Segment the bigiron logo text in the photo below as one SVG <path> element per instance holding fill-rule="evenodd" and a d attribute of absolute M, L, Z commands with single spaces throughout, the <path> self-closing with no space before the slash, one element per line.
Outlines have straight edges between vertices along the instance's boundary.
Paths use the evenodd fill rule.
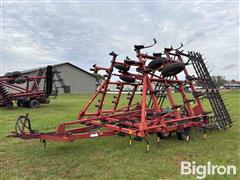
<path fill-rule="evenodd" d="M 207 175 L 236 175 L 237 171 L 237 169 L 235 165 L 215 165 L 208 161 L 205 165 L 196 165 L 196 162 L 194 161 L 191 162 L 187 161 L 182 161 L 181 164 L 181 175 L 195 175 L 197 179 L 202 179 L 206 178 Z"/>

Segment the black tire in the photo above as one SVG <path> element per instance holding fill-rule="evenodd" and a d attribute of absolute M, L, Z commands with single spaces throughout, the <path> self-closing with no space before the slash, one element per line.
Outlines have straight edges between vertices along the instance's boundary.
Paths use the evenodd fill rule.
<path fill-rule="evenodd" d="M 28 100 L 22 100 L 22 107 L 29 107 L 29 105 L 30 101 Z"/>
<path fill-rule="evenodd" d="M 21 99 L 19 100 L 17 100 L 17 106 L 20 107 L 29 107 L 30 100 L 29 102 L 29 100 Z"/>
<path fill-rule="evenodd" d="M 15 80 L 9 80 L 8 83 L 10 84 L 14 84 L 15 82 Z"/>
<path fill-rule="evenodd" d="M 125 59 L 124 62 L 125 63 L 129 65 L 132 65 L 137 63 L 137 62 L 133 60 Z"/>
<path fill-rule="evenodd" d="M 170 137 L 171 135 L 171 133 L 167 132 L 163 133 L 157 133 L 157 136 L 161 139 L 165 139 Z"/>
<path fill-rule="evenodd" d="M 129 71 L 130 68 L 131 67 L 124 64 L 120 64 L 116 63 L 115 62 L 114 67 L 125 72 Z"/>
<path fill-rule="evenodd" d="M 40 104 L 38 100 L 36 99 L 32 99 L 31 101 L 30 99 L 29 107 L 32 108 L 39 108 L 40 106 Z"/>
<path fill-rule="evenodd" d="M 179 140 L 186 140 L 186 136 L 187 137 L 184 131 L 178 131 L 177 130 L 176 135 Z"/>
<path fill-rule="evenodd" d="M 4 74 L 6 75 L 4 76 L 8 77 L 12 77 L 12 73 L 10 72 L 8 72 Z"/>
<path fill-rule="evenodd" d="M 185 140 L 188 138 L 186 137 L 190 135 L 190 128 L 185 128 L 185 129 L 177 131 L 176 134 L 178 139 L 181 140 Z"/>
<path fill-rule="evenodd" d="M 126 134 L 122 132 L 119 132 L 115 134 L 122 137 L 124 137 L 126 136 Z"/>
<path fill-rule="evenodd" d="M 134 83 L 136 79 L 133 77 L 121 75 L 118 77 L 123 81 L 130 83 Z"/>
<path fill-rule="evenodd" d="M 159 59 L 151 61 L 148 65 L 147 68 L 149 70 L 153 70 L 157 69 L 161 67 L 165 61 L 165 58 L 161 57 Z"/>
<path fill-rule="evenodd" d="M 15 71 L 11 73 L 12 75 L 12 77 L 17 77 L 21 76 L 22 73 L 19 71 Z"/>
<path fill-rule="evenodd" d="M 17 100 L 17 106 L 20 107 L 24 107 L 24 101 L 22 100 Z"/>
<path fill-rule="evenodd" d="M 15 83 L 20 84 L 22 84 L 26 82 L 28 80 L 24 77 L 18 77 L 15 79 Z"/>
<path fill-rule="evenodd" d="M 174 76 L 184 70 L 185 66 L 185 64 L 181 62 L 174 62 L 176 63 L 172 63 L 165 66 L 162 70 L 162 76 L 165 77 Z"/>
<path fill-rule="evenodd" d="M 161 57 L 162 55 L 162 53 L 153 53 L 153 56 L 156 57 Z"/>

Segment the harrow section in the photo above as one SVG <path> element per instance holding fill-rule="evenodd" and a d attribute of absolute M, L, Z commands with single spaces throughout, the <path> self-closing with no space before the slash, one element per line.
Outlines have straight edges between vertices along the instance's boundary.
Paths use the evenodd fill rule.
<path fill-rule="evenodd" d="M 10 94 L 9 95 L 8 91 L 2 82 L 0 82 L 0 96 L 2 97 L 2 101 L 1 104 L 6 106 L 8 108 L 12 106 L 12 100 Z"/>
<path fill-rule="evenodd" d="M 231 124 L 231 121 L 220 95 L 213 83 L 204 63 L 199 53 L 190 52 L 186 54 L 179 50 L 184 46 L 174 49 L 173 47 L 165 48 L 163 53 L 154 53 L 151 55 L 142 52 L 143 49 L 149 48 L 156 45 L 155 39 L 153 44 L 149 46 L 139 45 L 135 45 L 136 59 L 131 59 L 127 57 L 121 61 L 116 53 L 112 52 L 109 54 L 112 58 L 110 67 L 106 68 L 95 65 L 90 69 L 96 73 L 100 71 L 105 71 L 105 79 L 95 93 L 78 114 L 77 120 L 60 124 L 55 131 L 48 133 L 40 133 L 31 129 L 31 125 L 28 116 L 22 116 L 17 120 L 16 129 L 12 134 L 12 136 L 28 139 L 38 138 L 44 141 L 49 140 L 66 142 L 70 142 L 80 138 L 91 138 L 114 135 L 127 136 L 132 140 L 148 142 L 147 137 L 151 134 L 157 134 L 158 138 L 166 138 L 175 132 L 179 140 L 189 140 L 190 128 L 197 127 L 202 129 L 204 133 L 206 128 L 212 127 L 212 124 L 219 123 L 221 128 Z M 206 94 L 210 102 L 215 116 L 211 116 L 205 111 L 200 97 L 204 94 Z M 194 82 L 201 79 L 206 91 L 204 92 L 195 91 Z M 198 77 L 189 76 L 188 69 L 191 63 Z M 105 104 L 106 99 L 113 98 L 111 107 Z M 114 86 L 117 89 L 113 95 L 108 91 Z M 190 88 L 192 94 L 186 93 L 186 87 Z M 175 98 L 177 94 L 181 98 L 181 102 Z M 126 88 L 129 90 L 126 95 Z M 173 92 L 173 87 L 177 92 Z"/>
<path fill-rule="evenodd" d="M 189 53 L 189 58 L 192 63 L 198 79 L 204 87 L 206 89 L 205 93 L 206 95 L 205 96 L 209 101 L 211 105 L 214 116 L 210 117 L 213 118 L 212 123 L 217 125 L 221 128 L 225 128 L 227 126 L 231 126 L 232 122 L 229 114 L 224 103 L 220 93 L 216 86 L 213 82 L 209 73 L 202 57 L 200 53 L 190 52 Z"/>

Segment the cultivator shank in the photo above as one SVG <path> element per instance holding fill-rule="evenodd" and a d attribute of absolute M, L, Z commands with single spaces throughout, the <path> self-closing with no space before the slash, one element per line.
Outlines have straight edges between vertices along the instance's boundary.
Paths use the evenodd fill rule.
<path fill-rule="evenodd" d="M 217 89 L 214 85 L 203 61 L 199 53 L 190 52 L 186 54 L 179 50 L 182 46 L 176 49 L 170 48 L 165 48 L 163 53 L 154 53 L 151 55 L 140 52 L 156 44 L 154 40 L 154 44 L 149 46 L 135 45 L 136 59 L 133 60 L 127 57 L 124 61 L 120 61 L 117 54 L 113 52 L 109 53 L 112 57 L 111 64 L 109 68 L 94 65 L 91 70 L 97 73 L 100 71 L 105 71 L 105 79 L 96 92 L 79 113 L 77 121 L 72 121 L 60 124 L 55 132 L 45 133 L 39 133 L 27 128 L 28 131 L 17 127 L 13 135 L 26 139 L 39 138 L 37 139 L 70 142 L 80 138 L 89 138 L 114 135 L 127 136 L 139 141 L 144 140 L 148 143 L 147 138 L 149 134 L 156 133 L 159 138 L 165 138 L 175 131 L 179 139 L 188 141 L 190 128 L 194 127 L 198 127 L 205 131 L 205 129 L 217 124 L 221 128 L 231 125 L 231 121 L 220 95 Z M 207 112 L 202 105 L 201 98 L 204 94 L 208 98 L 214 113 Z M 201 81 L 205 89 L 204 93 L 195 90 L 194 82 Z M 188 74 L 188 67 L 192 64 L 197 76 L 196 78 Z M 106 99 L 113 98 L 111 108 L 105 105 Z M 177 101 L 175 94 L 179 94 L 181 98 L 181 102 Z M 16 122 L 23 124 L 25 118 L 29 119 L 23 116 L 21 121 Z M 186 92 L 186 87 L 189 87 L 192 95 Z M 111 93 L 110 91 L 113 87 L 117 89 Z M 177 89 L 178 93 L 173 92 L 173 88 Z M 26 125 L 20 125 L 20 127 L 26 127 Z M 96 112 L 92 112 L 95 107 Z"/>

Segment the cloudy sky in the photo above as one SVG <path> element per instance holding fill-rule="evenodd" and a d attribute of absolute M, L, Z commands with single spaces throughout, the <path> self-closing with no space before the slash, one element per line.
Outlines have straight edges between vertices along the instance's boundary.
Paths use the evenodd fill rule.
<path fill-rule="evenodd" d="M 1 74 L 9 71 L 26 69 L 43 66 L 47 64 L 54 64 L 68 61 L 80 67 L 88 70 L 92 65 L 96 63 L 104 66 L 109 64 L 110 58 L 107 54 L 114 49 L 122 59 L 128 55 L 134 59 L 133 45 L 143 43 L 147 44 L 155 37 L 158 41 L 158 46 L 151 50 L 156 52 L 161 51 L 163 47 L 167 47 L 171 45 L 176 46 L 183 42 L 185 51 L 192 50 L 203 52 L 211 68 L 213 74 L 223 75 L 228 79 L 239 79 L 239 5 L 238 1 L 195 1 L 129 2 L 108 2 L 50 1 L 28 1 L 24 2 L 10 1 L 5 0 L 2 4 L 2 57 L 2 61 Z"/>

